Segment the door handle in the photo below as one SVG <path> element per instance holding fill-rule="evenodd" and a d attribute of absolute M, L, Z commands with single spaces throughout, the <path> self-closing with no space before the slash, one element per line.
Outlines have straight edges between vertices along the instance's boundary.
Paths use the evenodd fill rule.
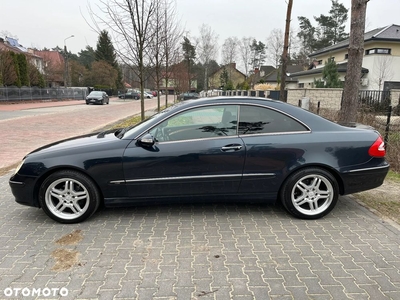
<path fill-rule="evenodd" d="M 228 146 L 224 146 L 220 149 L 223 151 L 227 151 L 232 150 L 236 151 L 241 149 L 242 147 L 242 145 L 226 145 Z"/>

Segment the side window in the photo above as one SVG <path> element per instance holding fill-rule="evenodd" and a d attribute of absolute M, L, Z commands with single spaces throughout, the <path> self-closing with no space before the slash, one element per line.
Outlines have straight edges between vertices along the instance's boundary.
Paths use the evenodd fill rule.
<path fill-rule="evenodd" d="M 308 130 L 304 125 L 286 115 L 271 109 L 252 106 L 241 106 L 240 109 L 239 134 L 251 134 L 274 133 L 289 132 L 304 131 Z"/>
<path fill-rule="evenodd" d="M 211 106 L 193 109 L 175 115 L 153 128 L 150 132 L 158 142 L 169 141 L 175 141 L 195 139 L 199 139 L 237 135 L 237 117 L 238 105 L 220 105 L 218 106 Z"/>

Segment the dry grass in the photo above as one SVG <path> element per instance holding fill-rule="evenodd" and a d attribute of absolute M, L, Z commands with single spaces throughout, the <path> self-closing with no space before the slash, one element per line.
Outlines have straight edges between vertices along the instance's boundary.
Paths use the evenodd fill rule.
<path fill-rule="evenodd" d="M 363 203 L 364 203 L 366 207 L 377 213 L 377 214 L 390 219 L 399 224 L 400 224 L 400 173 L 389 172 L 389 173 L 383 185 L 375 189 L 355 194 L 354 196 Z"/>

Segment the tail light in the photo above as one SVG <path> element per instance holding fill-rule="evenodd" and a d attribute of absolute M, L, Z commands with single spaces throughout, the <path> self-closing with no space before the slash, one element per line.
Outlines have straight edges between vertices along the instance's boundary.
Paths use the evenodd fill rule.
<path fill-rule="evenodd" d="M 386 153 L 384 141 L 380 135 L 377 140 L 371 145 L 368 152 L 370 156 L 375 157 L 384 157 Z"/>

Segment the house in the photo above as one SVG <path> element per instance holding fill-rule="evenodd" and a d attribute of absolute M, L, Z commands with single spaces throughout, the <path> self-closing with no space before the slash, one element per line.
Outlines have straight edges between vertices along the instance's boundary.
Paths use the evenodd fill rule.
<path fill-rule="evenodd" d="M 171 94 L 175 94 L 185 92 L 192 92 L 196 91 L 197 87 L 197 81 L 195 73 L 188 73 L 188 68 L 187 70 L 186 62 L 182 61 L 182 62 L 172 65 L 169 69 L 169 73 L 163 71 L 160 85 L 162 90 L 166 93 Z M 168 82 L 166 81 L 168 77 Z"/>
<path fill-rule="evenodd" d="M 360 79 L 361 89 L 366 90 L 389 90 L 394 88 L 400 89 L 400 51 L 400 25 L 392 25 L 374 29 L 364 34 L 364 52 L 362 68 Z M 314 88 L 314 80 L 322 79 L 322 73 L 325 63 L 333 59 L 337 65 L 340 80 L 344 81 L 347 70 L 349 38 L 336 44 L 316 51 L 309 55 L 313 62 L 308 70 L 294 73 L 290 76 L 298 80 L 298 88 Z"/>
<path fill-rule="evenodd" d="M 7 37 L 4 38 L 0 38 L 0 51 L 11 51 L 15 53 L 21 53 L 25 55 L 27 59 L 27 61 L 33 64 L 38 70 L 42 75 L 44 72 L 43 63 L 43 59 L 39 56 L 35 55 L 35 53 L 30 49 L 28 49 L 19 44 L 18 40 L 13 38 Z"/>
<path fill-rule="evenodd" d="M 303 66 L 293 65 L 288 65 L 286 71 L 286 75 L 287 73 L 285 84 L 287 88 L 296 88 L 298 84 L 298 82 L 297 78 L 289 76 L 293 73 L 299 72 L 303 70 Z M 278 68 L 260 78 L 260 81 L 276 88 L 278 87 L 281 79 L 280 76 L 281 76 L 280 69 Z M 264 67 L 261 67 L 261 71 L 262 69 Z"/>
<path fill-rule="evenodd" d="M 33 50 L 33 54 L 42 58 L 43 62 L 43 74 L 48 87 L 58 87 L 64 85 L 64 68 L 65 64 L 63 55 L 59 51 L 45 50 Z"/>
<path fill-rule="evenodd" d="M 231 82 L 234 89 L 237 85 L 243 83 L 246 79 L 246 75 L 241 72 L 237 69 L 236 68 L 236 63 L 230 63 L 228 64 L 223 66 L 209 76 L 209 89 L 220 89 L 223 84 L 222 82 L 221 84 L 221 76 L 223 76 L 223 73 L 226 72 L 228 78 Z"/>

